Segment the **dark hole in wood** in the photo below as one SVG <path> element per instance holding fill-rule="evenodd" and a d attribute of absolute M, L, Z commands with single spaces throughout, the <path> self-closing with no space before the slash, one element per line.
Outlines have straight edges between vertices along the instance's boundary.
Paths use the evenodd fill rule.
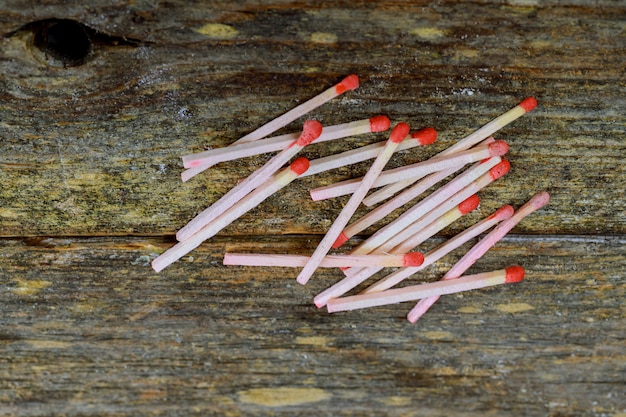
<path fill-rule="evenodd" d="M 66 66 L 76 66 L 84 63 L 91 52 L 92 48 L 90 37 L 84 25 L 78 22 L 66 19 L 49 21 L 47 24 L 41 26 L 34 34 L 34 45 L 44 53 L 59 61 Z"/>

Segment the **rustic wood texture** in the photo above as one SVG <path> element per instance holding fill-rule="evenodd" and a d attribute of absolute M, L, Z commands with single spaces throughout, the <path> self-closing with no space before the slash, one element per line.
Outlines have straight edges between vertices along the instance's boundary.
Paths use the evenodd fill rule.
<path fill-rule="evenodd" d="M 90 3 L 3 1 L 0 8 L 0 332 L 0 414 L 9 416 L 184 415 L 373 415 L 626 416 L 625 270 L 626 98 L 626 6 L 618 1 L 400 2 L 166 2 L 96 1 Z M 410 304 L 332 315 L 313 307 L 312 297 L 341 277 L 335 270 L 318 272 L 306 287 L 295 284 L 296 269 L 223 267 L 220 258 L 225 250 L 310 253 L 347 199 L 312 202 L 308 189 L 365 173 L 367 163 L 299 180 L 159 275 L 148 266 L 151 259 L 172 245 L 175 231 L 270 156 L 223 163 L 182 184 L 180 155 L 226 145 L 354 72 L 360 76 L 361 86 L 311 113 L 326 126 L 383 114 L 417 129 L 432 125 L 440 134 L 434 145 L 401 153 L 390 164 L 417 162 L 442 150 L 530 95 L 536 97 L 540 106 L 496 135 L 509 143 L 512 172 L 481 193 L 481 207 L 426 243 L 429 248 L 507 202 L 517 207 L 539 190 L 551 192 L 551 204 L 528 218 L 469 271 L 479 272 L 519 263 L 527 269 L 526 282 L 444 298 L 414 326 L 403 320 Z M 83 25 L 92 47 L 84 62 L 71 66 L 34 46 L 36 36 L 50 19 L 70 19 Z M 384 133 L 311 146 L 303 155 L 315 158 L 384 139 Z M 463 254 L 461 249 L 424 271 L 423 280 L 437 280 Z M 297 131 L 301 120 L 280 132 Z"/>

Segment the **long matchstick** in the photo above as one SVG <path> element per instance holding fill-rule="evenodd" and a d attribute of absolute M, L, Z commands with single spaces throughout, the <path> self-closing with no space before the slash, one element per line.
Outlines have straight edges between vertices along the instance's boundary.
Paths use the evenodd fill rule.
<path fill-rule="evenodd" d="M 366 267 L 370 266 L 393 267 L 417 267 L 423 263 L 424 257 L 420 252 L 413 252 L 400 255 L 329 255 L 325 256 L 318 267 L 334 268 L 341 267 Z M 223 265 L 255 266 L 290 267 L 301 267 L 305 266 L 310 257 L 306 256 L 293 255 L 258 254 L 236 253 L 227 253 L 224 254 Z"/>

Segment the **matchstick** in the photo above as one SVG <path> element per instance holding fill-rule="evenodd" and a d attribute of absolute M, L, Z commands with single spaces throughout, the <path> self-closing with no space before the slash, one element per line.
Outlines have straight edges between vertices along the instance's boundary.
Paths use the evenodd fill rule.
<path fill-rule="evenodd" d="M 526 203 L 514 213 L 512 217 L 502 222 L 498 226 L 475 245 L 445 274 L 442 280 L 455 280 L 466 271 L 493 246 L 524 218 L 544 206 L 549 202 L 550 197 L 547 192 L 541 192 L 536 194 Z M 408 313 L 407 318 L 410 322 L 414 323 L 437 301 L 438 297 L 426 298 L 422 300 Z"/>
<path fill-rule="evenodd" d="M 387 141 L 382 141 L 376 143 L 329 156 L 316 159 L 311 161 L 311 165 L 309 169 L 302 177 L 308 176 L 349 165 L 375 158 Z M 432 128 L 427 128 L 412 133 L 399 144 L 396 152 L 409 149 L 418 146 L 423 146 L 431 144 L 436 140 L 437 134 L 436 130 Z"/>
<path fill-rule="evenodd" d="M 203 227 L 187 239 L 178 243 L 153 260 L 151 265 L 155 271 L 159 272 L 197 247 L 204 241 L 210 238 L 234 221 L 253 208 L 257 206 L 267 198 L 291 182 L 308 169 L 309 162 L 305 157 L 300 157 L 293 161 L 288 168 L 284 169 L 269 179 L 243 198 L 239 203 L 220 215 L 211 222 Z"/>
<path fill-rule="evenodd" d="M 332 268 L 343 267 L 367 267 L 371 266 L 392 267 L 416 267 L 422 264 L 424 257 L 420 252 L 411 252 L 406 254 L 394 255 L 326 255 L 318 266 L 321 267 Z M 258 266 L 287 267 L 301 267 L 305 266 L 310 257 L 306 256 L 294 255 L 258 254 L 234 253 L 225 253 L 223 261 L 223 265 Z"/>
<path fill-rule="evenodd" d="M 303 285 L 306 284 L 323 258 L 328 252 L 335 241 L 360 204 L 362 200 L 380 173 L 399 145 L 409 133 L 409 126 L 405 123 L 398 123 L 393 129 L 387 142 L 374 161 L 357 190 L 353 194 L 333 223 L 305 266 L 297 277 L 297 282 Z"/>
<path fill-rule="evenodd" d="M 340 246 L 353 236 L 371 226 L 399 208 L 416 198 L 429 188 L 456 172 L 460 167 L 433 173 L 392 199 L 377 207 L 348 226 L 343 231 L 334 246 L 336 248 Z M 478 177 L 501 161 L 501 157 L 494 157 L 484 162 L 488 165 L 476 164 L 471 168 L 457 178 L 467 175 L 476 175 L 473 179 Z M 493 138 L 488 138 L 482 143 L 491 143 L 495 141 Z M 470 174 L 474 168 L 480 170 Z M 463 177 L 469 182 L 471 178 Z M 449 183 L 445 186 L 453 187 Z M 426 204 L 424 201 L 418 204 Z M 475 167 L 482 165 L 479 169 Z M 455 179 L 451 181 L 462 181 Z M 456 187 L 462 187 L 461 184 Z"/>
<path fill-rule="evenodd" d="M 451 281 L 440 281 L 377 292 L 356 295 L 343 298 L 333 299 L 328 302 L 327 308 L 330 313 L 342 311 L 346 311 L 398 303 L 447 294 L 451 294 L 493 286 L 521 282 L 524 277 L 524 269 L 519 266 L 512 266 L 505 269 L 465 276 Z"/>
<path fill-rule="evenodd" d="M 514 210 L 509 204 L 501 207 L 491 215 L 456 235 L 424 255 L 424 261 L 421 266 L 398 269 L 387 276 L 366 288 L 362 293 L 378 292 L 386 290 L 398 284 L 407 278 L 424 269 L 452 251 L 491 228 L 500 222 L 509 218 L 513 215 Z"/>
<path fill-rule="evenodd" d="M 537 104 L 536 99 L 529 97 L 522 101 L 519 105 L 498 117 L 459 141 L 454 145 L 445 150 L 438 155 L 448 154 L 468 149 L 518 118 L 534 109 Z M 403 181 L 388 185 L 372 193 L 364 199 L 363 204 L 367 206 L 372 206 L 390 197 L 398 192 L 414 183 L 418 179 L 409 179 Z"/>
<path fill-rule="evenodd" d="M 408 236 L 407 228 L 414 232 L 417 221 L 425 225 L 469 197 L 507 173 L 510 168 L 510 164 L 506 159 L 494 164 L 501 157 L 493 157 L 486 161 L 478 164 L 454 179 L 406 211 L 396 219 L 380 229 L 350 252 L 352 254 L 365 254 L 370 253 L 386 242 L 392 239 L 398 240 L 399 236 Z M 430 217 L 428 223 L 423 222 Z"/>
<path fill-rule="evenodd" d="M 251 142 L 227 146 L 222 148 L 214 149 L 190 155 L 186 155 L 182 157 L 184 167 L 189 168 L 207 165 L 213 166 L 218 163 L 262 154 L 282 150 L 287 147 L 295 140 L 297 140 L 300 133 L 291 133 L 283 135 Z M 368 133 L 385 131 L 389 129 L 390 125 L 390 121 L 387 116 L 381 115 L 367 119 L 331 126 L 324 127 L 322 133 L 314 142 L 318 143 Z"/>
<path fill-rule="evenodd" d="M 322 125 L 318 122 L 313 120 L 309 120 L 304 123 L 303 130 L 299 138 L 291 143 L 287 148 L 273 157 L 263 166 L 254 172 L 243 181 L 234 187 L 217 201 L 194 218 L 185 226 L 177 232 L 176 237 L 178 241 L 183 241 L 189 238 L 199 230 L 235 204 L 245 196 L 265 181 L 302 149 L 320 136 L 322 132 Z"/>
<path fill-rule="evenodd" d="M 380 187 L 403 180 L 415 178 L 419 179 L 431 173 L 446 170 L 463 166 L 470 163 L 477 162 L 495 156 L 502 156 L 508 152 L 508 145 L 503 141 L 496 141 L 492 143 L 456 153 L 437 156 L 421 162 L 383 171 L 371 187 L 373 188 Z M 314 201 L 327 199 L 349 194 L 353 192 L 358 186 L 362 178 L 355 178 L 311 190 L 310 195 Z"/>
<path fill-rule="evenodd" d="M 407 252 L 416 248 L 423 242 L 478 206 L 480 199 L 476 196 L 472 196 L 437 219 L 401 244 L 393 248 L 389 248 L 388 253 L 394 254 Z M 355 287 L 384 268 L 378 267 L 358 268 L 354 267 L 344 271 L 347 276 L 343 279 L 319 294 L 314 298 L 314 302 L 317 307 L 322 307 L 332 298 L 336 298 L 341 296 Z"/>

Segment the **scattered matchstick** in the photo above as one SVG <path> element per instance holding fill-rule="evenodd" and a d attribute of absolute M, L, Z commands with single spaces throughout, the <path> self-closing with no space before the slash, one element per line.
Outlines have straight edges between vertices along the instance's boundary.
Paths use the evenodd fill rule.
<path fill-rule="evenodd" d="M 464 215 L 478 207 L 480 201 L 478 196 L 472 196 L 437 219 L 401 244 L 393 248 L 389 248 L 389 253 L 404 253 L 416 248 L 427 239 L 434 235 Z M 347 276 L 343 279 L 319 294 L 314 298 L 314 302 L 317 307 L 322 307 L 327 303 L 329 299 L 339 297 L 346 293 L 379 271 L 383 269 L 382 267 L 355 268 L 344 271 Z"/>
<path fill-rule="evenodd" d="M 309 169 L 303 176 L 308 176 L 349 165 L 375 158 L 387 141 L 383 141 L 355 149 L 313 160 Z M 436 140 L 437 134 L 436 130 L 432 128 L 427 128 L 412 133 L 402 141 L 397 150 L 398 151 L 406 150 L 418 146 L 425 146 L 431 144 Z"/>
<path fill-rule="evenodd" d="M 459 168 L 467 164 L 480 161 L 495 156 L 502 156 L 508 152 L 508 145 L 503 141 L 496 141 L 492 143 L 472 148 L 468 150 L 456 153 L 437 156 L 421 162 L 384 171 L 380 175 L 372 186 L 372 188 L 381 187 L 393 183 L 409 179 L 420 179 L 431 173 L 455 168 Z M 358 186 L 362 178 L 355 178 L 311 190 L 310 195 L 314 201 L 323 200 L 349 194 L 353 192 Z"/>
<path fill-rule="evenodd" d="M 380 173 L 399 145 L 409 133 L 409 126 L 405 123 L 399 123 L 394 127 L 386 144 L 381 150 L 379 154 L 372 164 L 359 187 L 354 193 L 339 214 L 318 246 L 305 266 L 297 277 L 297 282 L 303 285 L 306 284 L 323 258 L 328 252 L 335 241 L 360 204 L 362 200 Z"/>
<path fill-rule="evenodd" d="M 424 257 L 420 252 L 411 252 L 406 254 L 396 255 L 326 255 L 318 266 L 321 267 L 334 268 L 341 267 L 367 267 L 371 266 L 392 267 L 417 267 L 423 263 Z M 285 267 L 304 267 L 310 256 L 290 255 L 258 254 L 232 253 L 225 253 L 223 261 L 223 265 L 258 266 Z"/>
<path fill-rule="evenodd" d="M 428 176 L 397 196 L 374 209 L 351 224 L 344 229 L 334 246 L 336 248 L 342 245 L 353 236 L 371 226 L 402 206 L 416 198 L 433 185 L 443 180 L 450 175 L 457 171 L 461 167 L 448 170 L 441 171 Z M 492 157 L 479 168 L 475 168 L 478 164 L 450 182 L 443 187 L 457 187 L 461 188 L 464 184 L 454 185 L 449 184 L 456 181 L 461 181 L 461 177 L 470 182 L 470 178 L 464 176 L 477 175 L 472 178 L 477 178 L 483 173 L 494 166 L 501 161 L 501 157 Z M 496 140 L 489 138 L 482 143 L 491 143 Z M 436 206 L 430 204 L 430 208 L 422 206 L 422 209 L 427 210 Z M 478 172 L 470 173 L 472 169 L 478 169 Z M 419 204 L 427 204 L 423 199 Z M 450 189 L 450 195 L 454 194 Z"/>
<path fill-rule="evenodd" d="M 515 283 L 522 281 L 524 277 L 524 269 L 519 266 L 512 266 L 505 269 L 471 275 L 448 281 L 439 281 L 431 283 L 410 286 L 402 288 L 364 294 L 334 299 L 328 301 L 327 308 L 330 313 L 393 304 L 436 296 L 444 295 L 504 284 Z"/>
<path fill-rule="evenodd" d="M 322 125 L 318 122 L 313 120 L 309 120 L 304 123 L 303 130 L 299 138 L 291 143 L 289 146 L 268 161 L 265 165 L 254 172 L 246 179 L 234 187 L 217 201 L 194 218 L 185 226 L 177 232 L 176 237 L 178 241 L 183 241 L 189 238 L 207 224 L 223 213 L 266 180 L 302 149 L 320 136 L 322 132 Z"/>
<path fill-rule="evenodd" d="M 536 100 L 532 97 L 528 97 L 518 105 L 493 120 L 459 141 L 453 145 L 437 155 L 448 154 L 468 149 L 497 131 L 535 108 L 537 104 Z M 367 206 L 372 206 L 388 198 L 403 189 L 414 183 L 418 179 L 409 179 L 403 181 L 388 185 L 372 193 L 364 199 L 363 203 Z"/>
<path fill-rule="evenodd" d="M 184 167 L 189 168 L 208 165 L 212 166 L 218 163 L 271 152 L 283 150 L 300 137 L 300 133 L 292 133 L 274 137 L 210 150 L 199 153 L 188 155 L 182 157 Z M 314 142 L 318 143 L 368 133 L 385 131 L 389 129 L 390 125 L 390 121 L 387 116 L 381 115 L 370 118 L 338 125 L 324 127 L 322 133 Z"/>
<path fill-rule="evenodd" d="M 269 179 L 243 198 L 239 203 L 220 215 L 211 222 L 203 227 L 187 239 L 178 243 L 153 260 L 151 265 L 155 271 L 159 272 L 197 247 L 204 241 L 212 237 L 235 220 L 253 208 L 257 206 L 267 198 L 279 190 L 287 185 L 308 169 L 309 162 L 305 157 L 300 157 L 291 163 L 289 167 L 284 169 Z"/>
<path fill-rule="evenodd" d="M 547 192 L 541 192 L 536 194 L 526 203 L 514 213 L 512 217 L 502 222 L 498 226 L 475 245 L 445 274 L 442 280 L 455 280 L 466 271 L 493 246 L 524 218 L 530 214 L 546 205 L 549 201 L 550 197 Z M 439 298 L 434 296 L 431 298 L 426 298 L 420 301 L 407 315 L 408 320 L 413 323 L 417 321 Z"/>

